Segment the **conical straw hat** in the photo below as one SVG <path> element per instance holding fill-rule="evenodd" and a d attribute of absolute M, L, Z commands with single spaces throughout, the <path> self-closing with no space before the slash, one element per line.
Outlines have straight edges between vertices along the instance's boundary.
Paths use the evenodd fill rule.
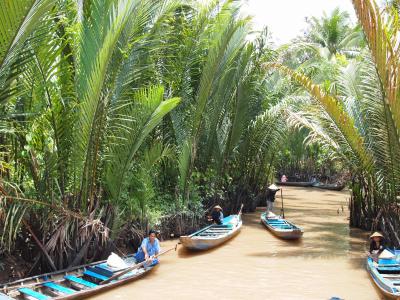
<path fill-rule="evenodd" d="M 275 184 L 271 184 L 268 188 L 272 190 L 278 190 L 279 189 Z"/>
<path fill-rule="evenodd" d="M 379 237 L 383 238 L 383 235 L 378 232 L 374 232 L 370 237 L 371 238 L 375 237 Z"/>
<path fill-rule="evenodd" d="M 223 210 L 221 206 L 217 205 L 213 207 L 215 208 L 213 209 L 216 209 Z"/>

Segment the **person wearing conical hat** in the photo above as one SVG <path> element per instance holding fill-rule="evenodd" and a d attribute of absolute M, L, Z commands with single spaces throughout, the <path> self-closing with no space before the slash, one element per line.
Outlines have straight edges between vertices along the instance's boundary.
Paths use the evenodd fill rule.
<path fill-rule="evenodd" d="M 377 259 L 381 252 L 384 251 L 385 247 L 384 242 L 384 237 L 381 233 L 377 232 L 374 232 L 370 237 L 371 242 L 370 243 L 370 247 L 369 254 L 374 260 Z"/>
<path fill-rule="evenodd" d="M 272 212 L 276 194 L 279 189 L 275 184 L 271 184 L 267 189 L 266 198 L 266 216 L 268 217 L 269 212 Z"/>
<path fill-rule="evenodd" d="M 211 214 L 211 218 L 209 218 L 209 221 L 212 221 L 217 224 L 220 225 L 223 223 L 223 218 L 224 218 L 222 210 L 222 207 L 218 205 L 217 205 L 215 206 L 214 206 Z"/>

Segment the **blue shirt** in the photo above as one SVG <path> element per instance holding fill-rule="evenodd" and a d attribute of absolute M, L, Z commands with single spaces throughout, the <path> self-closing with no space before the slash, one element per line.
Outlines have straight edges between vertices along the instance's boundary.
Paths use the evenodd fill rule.
<path fill-rule="evenodd" d="M 151 244 L 149 239 L 147 236 L 142 242 L 141 246 L 139 247 L 138 252 L 143 252 L 143 248 L 145 248 L 146 249 L 149 256 L 155 255 L 159 253 L 160 252 L 160 248 L 159 241 L 156 237 L 153 244 Z"/>

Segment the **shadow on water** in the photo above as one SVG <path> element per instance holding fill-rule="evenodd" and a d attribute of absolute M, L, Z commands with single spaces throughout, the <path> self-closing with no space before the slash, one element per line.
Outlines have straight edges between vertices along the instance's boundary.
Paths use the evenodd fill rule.
<path fill-rule="evenodd" d="M 180 247 L 177 252 L 179 258 L 189 258 L 197 256 L 208 255 L 212 253 L 222 246 L 222 245 L 206 250 L 193 250 L 185 248 L 184 246 L 180 245 Z"/>

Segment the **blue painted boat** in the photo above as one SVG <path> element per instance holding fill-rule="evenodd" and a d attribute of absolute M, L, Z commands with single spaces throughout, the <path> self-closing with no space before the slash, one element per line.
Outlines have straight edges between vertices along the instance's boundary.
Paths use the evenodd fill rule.
<path fill-rule="evenodd" d="M 303 230 L 299 227 L 283 218 L 278 216 L 271 212 L 270 211 L 267 218 L 266 213 L 261 213 L 261 222 L 275 235 L 281 238 L 286 239 L 297 239 L 301 238 L 303 234 Z"/>
<path fill-rule="evenodd" d="M 374 260 L 370 257 L 367 258 L 367 269 L 372 279 L 376 285 L 384 295 L 393 299 L 400 299 L 400 250 L 393 250 L 385 249 L 393 254 L 393 258 L 379 258 L 378 262 L 374 262 Z"/>
<path fill-rule="evenodd" d="M 122 268 L 114 268 L 107 265 L 107 261 L 101 261 L 72 268 L 44 274 L 23 279 L 8 283 L 0 286 L 0 300 L 23 299 L 37 300 L 60 299 L 80 299 L 97 294 L 117 286 L 139 279 L 155 268 L 157 265 L 146 266 L 145 262 L 141 263 L 137 263 L 133 255 L 129 255 L 123 258 L 126 266 Z M 173 248 L 160 253 L 156 257 L 173 250 Z"/>
<path fill-rule="evenodd" d="M 180 239 L 181 244 L 187 248 L 193 250 L 204 250 L 212 248 L 217 246 L 225 242 L 233 237 L 238 234 L 242 226 L 241 214 L 240 213 L 237 215 L 231 215 L 223 219 L 223 224 L 221 225 L 214 224 L 206 227 L 188 236 L 181 236 Z"/>

